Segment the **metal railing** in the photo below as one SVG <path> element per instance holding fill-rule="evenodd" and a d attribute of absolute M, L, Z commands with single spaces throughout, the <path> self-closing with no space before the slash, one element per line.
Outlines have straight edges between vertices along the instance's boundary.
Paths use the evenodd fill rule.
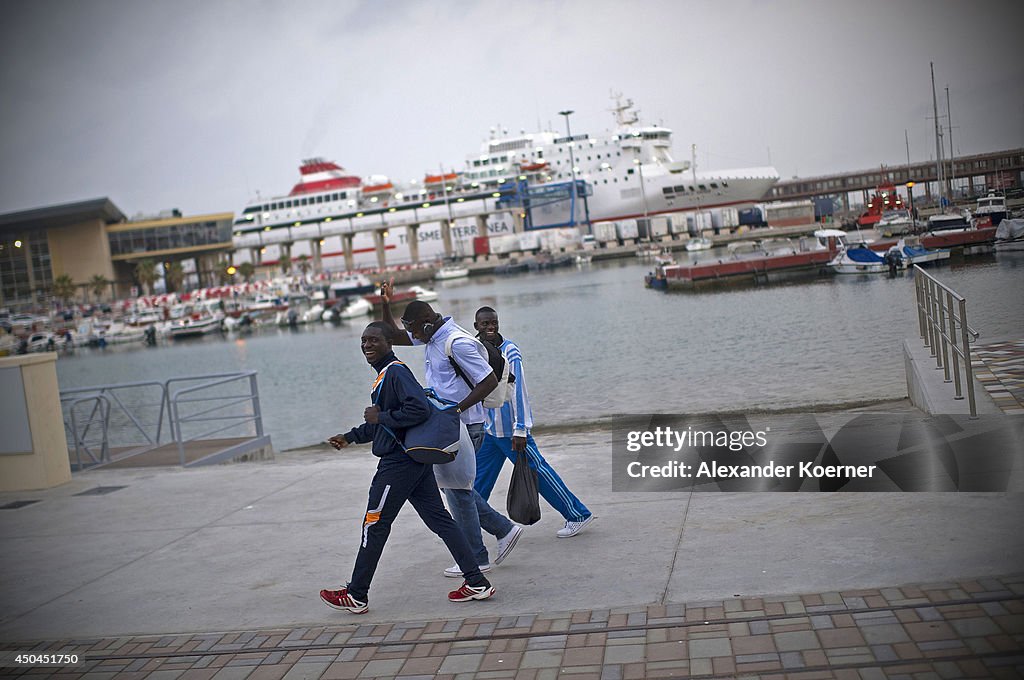
<path fill-rule="evenodd" d="M 70 423 L 70 431 L 73 438 L 77 470 L 84 469 L 82 458 L 83 451 L 91 460 L 93 465 L 110 461 L 109 432 L 110 401 L 103 393 L 94 393 L 70 399 L 67 406 Z M 90 431 L 95 423 L 100 424 L 99 457 L 94 454 L 92 448 L 96 444 L 89 441 Z M 77 407 L 81 405 L 90 403 L 94 406 L 80 428 Z"/>
<path fill-rule="evenodd" d="M 132 455 L 159 448 L 169 432 L 178 449 L 180 464 L 186 465 L 185 444 L 253 422 L 257 438 L 264 435 L 255 370 L 243 372 L 175 377 L 162 382 L 148 381 L 112 384 L 62 390 L 61 397 L 68 437 L 74 448 L 78 470 L 112 461 L 111 448 L 121 449 L 124 455 Z M 245 394 L 217 394 L 217 387 L 242 382 L 249 388 Z M 215 421 L 223 425 L 200 432 L 184 434 L 183 427 Z M 243 413 L 225 411 L 242 404 L 252 406 Z M 199 382 L 191 386 L 172 392 L 172 385 Z M 81 407 L 92 403 L 92 410 L 85 416 Z M 139 389 L 148 390 L 148 396 L 138 397 Z M 154 387 L 159 393 L 158 400 L 151 395 Z"/>
<path fill-rule="evenodd" d="M 241 427 L 250 422 L 254 424 L 257 438 L 264 435 L 255 370 L 243 372 L 173 378 L 166 382 L 167 393 L 171 395 L 169 400 L 172 425 L 182 467 L 186 464 L 185 444 Z M 248 394 L 193 396 L 220 387 L 239 382 L 247 382 Z M 186 437 L 182 431 L 183 426 L 195 423 L 219 422 L 227 424 Z M 202 380 L 202 383 L 170 392 L 170 383 Z M 251 407 L 251 412 L 214 414 L 236 406 L 246 404 Z M 183 406 L 189 404 L 204 404 L 216 402 L 213 406 L 199 408 L 187 414 L 182 414 Z"/>
<path fill-rule="evenodd" d="M 913 265 L 914 272 L 920 335 L 936 361 L 936 370 L 944 369 L 944 383 L 955 382 L 955 400 L 964 399 L 962 383 L 965 383 L 971 418 L 977 418 L 973 371 L 969 346 L 980 334 L 967 323 L 966 299 L 925 271 L 918 265 Z M 960 367 L 963 363 L 964 378 L 962 382 Z"/>

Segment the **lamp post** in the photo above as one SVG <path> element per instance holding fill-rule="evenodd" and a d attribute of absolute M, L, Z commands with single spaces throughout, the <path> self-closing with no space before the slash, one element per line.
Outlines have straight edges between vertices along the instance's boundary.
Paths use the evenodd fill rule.
<path fill-rule="evenodd" d="M 570 207 L 572 226 L 576 228 L 576 196 L 575 165 L 573 149 L 573 144 L 570 126 L 569 116 L 575 112 L 572 110 L 563 110 L 558 113 L 565 117 L 567 136 L 567 141 L 569 148 L 571 169 L 571 200 Z"/>
<path fill-rule="evenodd" d="M 915 184 L 913 181 L 908 181 L 905 186 L 907 187 L 912 222 L 913 228 L 916 232 L 916 214 L 914 204 L 913 188 Z"/>

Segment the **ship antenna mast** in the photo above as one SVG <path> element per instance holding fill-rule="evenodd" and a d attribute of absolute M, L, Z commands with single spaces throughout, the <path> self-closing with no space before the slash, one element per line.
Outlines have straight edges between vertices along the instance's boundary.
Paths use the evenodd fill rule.
<path fill-rule="evenodd" d="M 633 110 L 634 104 L 633 100 L 627 98 L 624 104 L 622 100 L 623 94 L 611 92 L 611 97 L 614 101 L 615 105 L 611 110 L 614 114 L 616 122 L 619 127 L 624 127 L 635 124 L 639 122 L 639 110 Z"/>

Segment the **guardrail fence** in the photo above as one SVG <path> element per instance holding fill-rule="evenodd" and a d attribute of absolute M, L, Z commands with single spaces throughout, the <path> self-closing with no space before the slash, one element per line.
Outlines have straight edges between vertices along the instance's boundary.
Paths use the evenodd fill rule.
<path fill-rule="evenodd" d="M 970 343 L 978 338 L 979 333 L 968 325 L 966 299 L 925 271 L 918 265 L 913 265 L 920 335 L 936 361 L 936 369 L 944 369 L 944 383 L 955 382 L 955 400 L 962 400 L 965 383 L 971 418 L 977 418 L 973 371 L 970 353 Z M 961 380 L 961 363 L 963 367 L 964 376 Z"/>
<path fill-rule="evenodd" d="M 150 381 L 113 384 L 62 390 L 61 400 L 69 446 L 73 453 L 72 468 L 76 471 L 149 452 L 173 443 L 176 447 L 178 461 L 182 466 L 212 463 L 253 448 L 225 438 L 258 440 L 262 444 L 270 445 L 262 424 L 256 370 L 243 372 L 175 377 L 162 382 Z M 189 447 L 200 448 L 207 442 L 224 445 L 210 447 L 197 460 L 187 461 L 186 451 Z"/>

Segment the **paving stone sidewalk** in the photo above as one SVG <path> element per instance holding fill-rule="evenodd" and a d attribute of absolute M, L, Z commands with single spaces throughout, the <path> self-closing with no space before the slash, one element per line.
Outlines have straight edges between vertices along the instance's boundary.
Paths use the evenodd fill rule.
<path fill-rule="evenodd" d="M 1024 415 L 1024 340 L 1015 340 L 978 344 L 971 347 L 972 367 L 978 380 L 1004 414 Z"/>
<path fill-rule="evenodd" d="M 114 680 L 238 680 L 403 678 L 409 680 L 556 680 L 623 680 L 645 678 L 871 679 L 876 678 L 1024 678 L 1024 573 L 1007 577 L 863 590 L 528 615 L 360 625 L 358 617 L 324 609 L 325 626 L 221 633 L 2 643 L 0 649 L 24 651 L 77 653 L 81 664 L 61 667 L 2 667 L 2 677 Z"/>

